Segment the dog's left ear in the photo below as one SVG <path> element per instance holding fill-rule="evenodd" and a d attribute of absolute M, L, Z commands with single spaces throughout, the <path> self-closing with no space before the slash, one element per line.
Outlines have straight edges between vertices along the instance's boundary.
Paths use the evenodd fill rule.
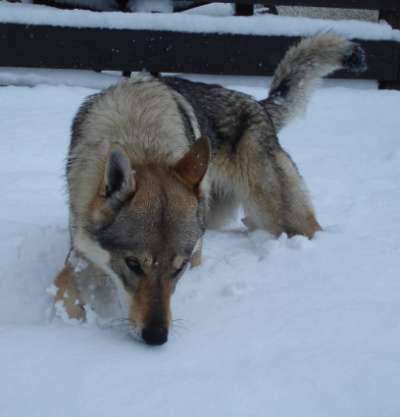
<path fill-rule="evenodd" d="M 123 203 L 132 196 L 136 190 L 135 174 L 132 168 L 130 160 L 128 155 L 124 149 L 118 145 L 112 145 L 107 156 L 104 166 L 103 178 L 99 187 L 97 194 L 92 203 L 92 208 L 90 217 L 93 223 L 94 230 L 99 229 L 112 222 Z"/>
<path fill-rule="evenodd" d="M 188 185 L 195 190 L 197 190 L 201 182 L 207 171 L 211 153 L 210 144 L 208 138 L 202 137 L 195 142 L 190 149 L 177 163 L 174 168 L 175 171 L 182 180 Z"/>

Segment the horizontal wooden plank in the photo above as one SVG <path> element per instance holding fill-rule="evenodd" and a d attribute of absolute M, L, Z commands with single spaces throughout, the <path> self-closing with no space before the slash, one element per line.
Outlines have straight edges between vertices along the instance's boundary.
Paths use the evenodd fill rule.
<path fill-rule="evenodd" d="M 221 74 L 271 75 L 284 53 L 299 38 L 289 37 L 276 37 L 222 34 L 207 34 L 138 30 L 119 30 L 21 25 L 15 24 L 0 24 L 0 66 L 59 68 L 117 70 L 128 70 L 135 71 L 145 69 L 152 72 L 175 72 Z M 367 79 L 398 80 L 400 43 L 389 41 L 359 41 L 367 52 L 369 67 L 368 71 L 360 76 Z M 339 77 L 353 77 L 355 75 L 345 72 L 335 74 Z"/>
<path fill-rule="evenodd" d="M 219 2 L 243 4 L 262 4 L 270 6 L 277 6 L 281 5 L 288 6 L 299 6 L 341 8 L 346 8 L 380 10 L 395 10 L 400 11 L 400 4 L 399 0 L 218 0 Z M 50 0 L 37 0 L 36 4 L 43 4 L 70 9 L 78 6 L 72 5 L 60 2 L 56 3 Z M 199 5 L 212 3 L 216 0 L 195 0 L 192 7 L 188 2 L 188 6 L 186 7 L 177 1 L 176 10 L 195 7 Z M 93 9 L 89 6 L 86 5 L 78 7 L 84 9 Z M 124 10 L 124 2 L 121 2 L 121 10 Z"/>
<path fill-rule="evenodd" d="M 256 4 L 263 4 L 269 6 L 299 6 L 339 8 L 350 9 L 359 9 L 382 10 L 400 11 L 400 0 L 217 0 L 226 3 Z M 198 1 L 205 4 L 210 3 L 213 1 L 206 0 L 202 1 Z"/>

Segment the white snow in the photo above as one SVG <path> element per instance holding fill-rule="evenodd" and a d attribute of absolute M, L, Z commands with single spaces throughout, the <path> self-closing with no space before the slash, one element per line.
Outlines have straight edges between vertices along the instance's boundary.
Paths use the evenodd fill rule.
<path fill-rule="evenodd" d="M 149 12 L 156 12 L 169 13 L 173 12 L 173 5 L 171 0 L 129 0 L 128 3 L 129 10 L 136 12 L 148 13 Z"/>
<path fill-rule="evenodd" d="M 351 20 L 339 20 L 341 21 L 297 17 L 277 16 L 267 14 L 248 17 L 226 16 L 214 16 L 191 13 L 163 13 L 159 14 L 141 13 L 103 12 L 99 13 L 82 10 L 59 10 L 51 7 L 27 4 L 19 4 L 0 1 L 0 22 L 7 23 L 77 27 L 97 27 L 119 29 L 131 29 L 176 31 L 200 33 L 225 33 L 288 36 L 309 36 L 320 32 L 331 31 L 349 38 L 380 40 L 400 39 L 400 31 L 394 30 L 385 22 L 376 23 Z"/>
<path fill-rule="evenodd" d="M 234 4 L 231 4 L 215 2 L 216 3 L 206 4 L 189 9 L 181 13 L 194 15 L 215 16 L 221 17 L 232 16 L 234 15 Z"/>
<path fill-rule="evenodd" d="M 61 84 L 67 86 L 78 86 L 97 89 L 106 88 L 114 83 L 121 77 L 121 73 L 113 72 L 105 72 L 97 73 L 87 70 L 68 70 L 70 69 L 61 70 L 37 68 L 26 68 L 4 67 L 0 67 L 0 85 L 17 85 L 34 86 L 38 84 L 57 85 Z"/>
<path fill-rule="evenodd" d="M 306 115 L 281 133 L 281 141 L 297 163 L 308 184 L 324 231 L 311 241 L 301 237 L 273 239 L 261 231 L 247 234 L 237 221 L 225 231 L 206 233 L 203 265 L 186 273 L 173 299 L 173 309 L 176 321 L 168 343 L 159 348 L 150 348 L 131 339 L 122 329 L 100 328 L 93 324 L 72 324 L 53 319 L 51 306 L 52 280 L 68 253 L 67 211 L 64 170 L 71 118 L 84 97 L 97 90 L 63 85 L 0 88 L 1 139 L 0 144 L 0 231 L 0 295 L 0 415 L 6 417 L 128 417 L 270 417 L 396 417 L 400 415 L 400 279 L 400 166 L 399 119 L 400 91 L 376 91 L 374 83 L 336 82 L 330 81 L 315 93 Z M 267 92 L 268 79 L 241 77 L 205 77 L 210 81 L 223 83 L 262 98 Z M 86 73 L 82 85 L 91 77 Z"/>

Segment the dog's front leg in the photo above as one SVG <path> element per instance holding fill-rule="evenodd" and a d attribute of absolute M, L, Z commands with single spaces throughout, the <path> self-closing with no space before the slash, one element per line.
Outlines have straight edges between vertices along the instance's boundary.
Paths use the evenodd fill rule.
<path fill-rule="evenodd" d="M 71 319 L 84 320 L 86 319 L 86 315 L 80 296 L 74 271 L 67 263 L 63 269 L 56 277 L 54 281 L 54 284 L 57 289 L 55 297 L 55 303 L 62 301 L 66 312 Z"/>

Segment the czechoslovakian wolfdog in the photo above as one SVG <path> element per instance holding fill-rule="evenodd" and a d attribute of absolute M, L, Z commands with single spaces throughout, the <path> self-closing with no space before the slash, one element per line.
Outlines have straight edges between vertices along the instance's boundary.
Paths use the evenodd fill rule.
<path fill-rule="evenodd" d="M 172 77 L 154 77 L 148 74 L 141 74 L 89 97 L 81 106 L 73 122 L 67 169 L 70 215 L 71 253 L 63 269 L 56 278 L 56 305 L 62 303 L 70 318 L 85 319 L 86 305 L 98 312 L 116 296 L 124 306 L 131 331 L 149 344 L 161 344 L 167 341 L 171 321 L 170 298 L 179 279 L 189 264 L 195 266 L 201 263 L 202 236 L 207 228 L 218 228 L 233 212 L 240 203 L 245 210 L 245 226 L 267 230 L 277 236 L 282 233 L 304 235 L 310 238 L 321 229 L 296 166 L 278 142 L 277 133 L 297 114 L 303 111 L 315 82 L 322 77 L 341 67 L 358 72 L 366 68 L 364 54 L 358 45 L 334 35 L 323 35 L 303 40 L 288 51 L 275 72 L 268 98 L 258 101 L 247 95 L 218 86 L 194 82 Z"/>

